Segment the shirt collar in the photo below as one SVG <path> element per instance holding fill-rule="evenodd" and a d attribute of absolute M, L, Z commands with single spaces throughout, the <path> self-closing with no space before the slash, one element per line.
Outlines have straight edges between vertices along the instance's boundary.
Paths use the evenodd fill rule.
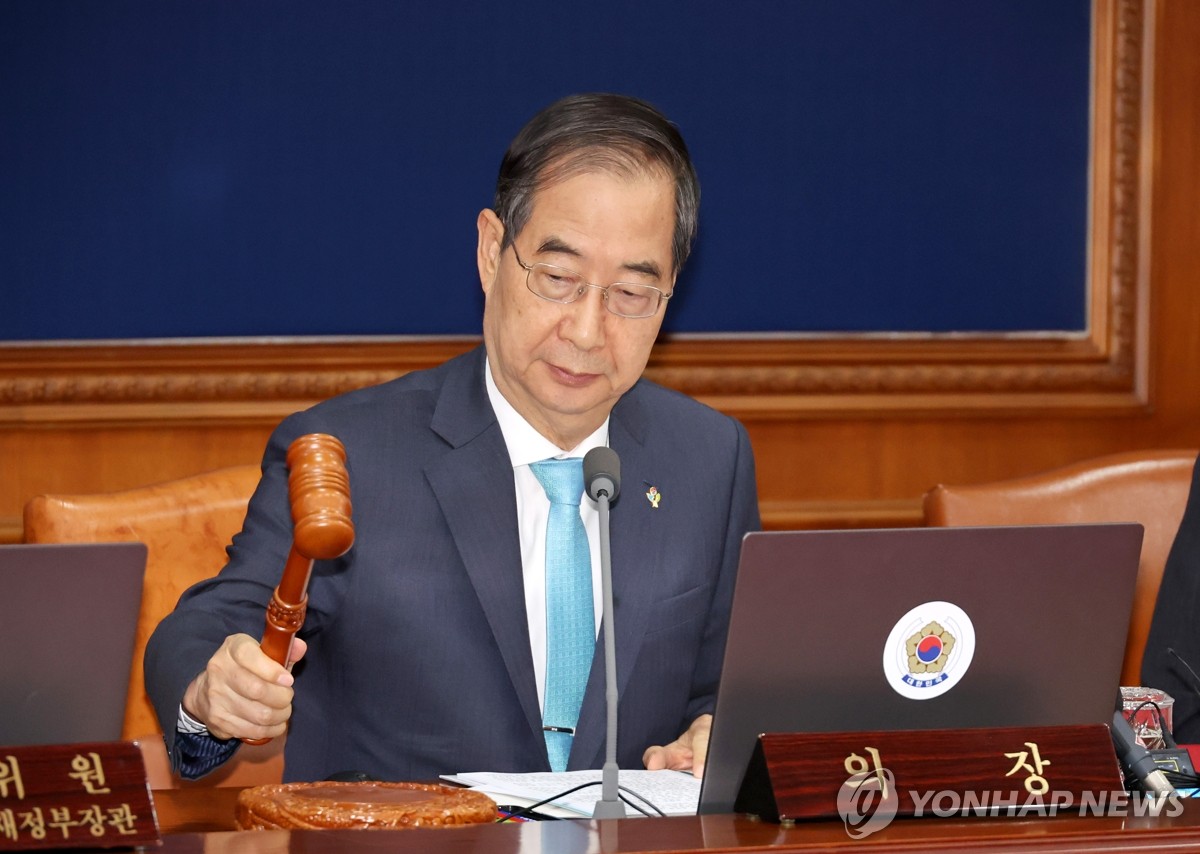
<path fill-rule="evenodd" d="M 608 445 L 609 416 L 604 421 L 600 427 L 570 451 L 564 451 L 537 431 L 512 405 L 502 394 L 495 383 L 488 358 L 485 362 L 485 381 L 487 393 L 501 430 L 509 453 L 511 463 L 514 468 L 549 458 L 563 458 L 582 457 L 594 447 L 602 447 Z"/>

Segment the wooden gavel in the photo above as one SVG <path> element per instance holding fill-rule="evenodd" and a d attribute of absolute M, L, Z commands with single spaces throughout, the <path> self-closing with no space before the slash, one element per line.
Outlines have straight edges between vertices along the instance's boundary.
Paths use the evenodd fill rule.
<path fill-rule="evenodd" d="M 346 553 L 353 545 L 355 533 L 351 515 L 350 493 L 344 445 L 336 438 L 326 434 L 308 434 L 299 437 L 290 444 L 287 455 L 289 474 L 288 490 L 293 522 L 293 541 L 280 582 L 267 609 L 266 622 L 261 648 L 271 659 L 288 667 L 292 640 L 304 622 L 307 602 L 307 590 L 314 560 L 334 559 Z M 242 739 L 246 744 L 263 744 L 271 739 Z"/>

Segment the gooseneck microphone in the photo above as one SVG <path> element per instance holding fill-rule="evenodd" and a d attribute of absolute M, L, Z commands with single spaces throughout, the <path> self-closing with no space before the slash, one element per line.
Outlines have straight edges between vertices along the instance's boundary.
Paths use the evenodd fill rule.
<path fill-rule="evenodd" d="M 1187 661 L 1172 647 L 1167 647 L 1167 653 L 1177 661 L 1185 670 L 1188 678 L 1183 680 L 1191 690 L 1200 696 L 1200 677 Z"/>
<path fill-rule="evenodd" d="M 1163 772 L 1156 764 L 1147 749 L 1138 743 L 1131 726 L 1120 709 L 1114 712 L 1113 725 L 1111 730 L 1117 757 L 1129 775 L 1135 778 L 1143 786 L 1146 791 L 1156 796 L 1172 796 L 1176 791 Z"/>
<path fill-rule="evenodd" d="M 610 448 L 602 446 L 591 449 L 585 456 L 583 461 L 585 486 L 588 496 L 596 501 L 600 501 L 603 494 L 609 502 L 614 502 L 619 493 L 620 481 L 620 463 L 618 455 Z"/>
<path fill-rule="evenodd" d="M 626 818 L 625 808 L 619 796 L 617 753 L 617 727 L 618 697 L 616 671 L 609 519 L 610 504 L 618 497 L 620 482 L 620 463 L 618 455 L 609 447 L 596 447 L 586 453 L 583 462 L 585 488 L 589 497 L 598 503 L 602 591 L 606 692 L 606 758 L 602 768 L 602 785 L 601 798 L 596 803 L 593 813 L 595 819 Z"/>

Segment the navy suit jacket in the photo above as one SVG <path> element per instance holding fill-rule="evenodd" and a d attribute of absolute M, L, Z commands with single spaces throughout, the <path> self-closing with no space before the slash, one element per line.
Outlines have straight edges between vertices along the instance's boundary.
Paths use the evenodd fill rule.
<path fill-rule="evenodd" d="M 1200 461 L 1193 468 L 1193 479 L 1185 511 L 1166 563 L 1147 639 L 1142 666 L 1142 685 L 1166 691 L 1175 699 L 1173 711 L 1173 734 L 1179 744 L 1200 744 Z"/>
<path fill-rule="evenodd" d="M 286 780 L 318 780 L 340 771 L 363 771 L 381 779 L 418 780 L 459 771 L 549 771 L 536 690 L 524 598 L 513 474 L 502 434 L 486 394 L 482 347 L 440 366 L 329 400 L 285 420 L 271 437 L 243 530 L 232 542 L 229 563 L 219 576 L 188 590 L 149 641 L 145 678 L 174 758 L 180 760 L 174 724 L 184 690 L 228 634 L 262 635 L 266 605 L 280 576 L 292 540 L 285 453 L 293 438 L 312 431 L 334 434 L 346 445 L 357 541 L 343 558 L 315 563 L 303 636 L 310 648 L 295 670 L 295 696 L 285 758 Z M 610 516 L 619 699 L 618 762 L 636 768 L 647 745 L 669 743 L 714 703 L 741 540 L 759 524 L 752 452 L 742 425 L 686 397 L 643 380 L 622 397 L 611 414 L 610 443 L 621 459 L 623 484 Z M 601 767 L 605 744 L 603 646 L 598 642 L 568 768 Z M 645 495 L 653 486 L 662 495 L 656 509 Z"/>

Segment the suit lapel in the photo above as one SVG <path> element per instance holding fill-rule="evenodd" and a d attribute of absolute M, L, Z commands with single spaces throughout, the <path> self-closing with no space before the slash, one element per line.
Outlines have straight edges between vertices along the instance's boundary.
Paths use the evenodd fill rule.
<path fill-rule="evenodd" d="M 481 347 L 450 373 L 438 401 L 430 427 L 455 448 L 428 465 L 424 472 L 441 508 L 468 575 L 474 587 L 529 725 L 540 737 L 541 725 L 525 607 L 520 547 L 512 470 L 503 436 L 487 398 L 483 375 L 483 352 Z"/>
<path fill-rule="evenodd" d="M 491 629 L 531 730 L 541 739 L 541 718 L 528 631 L 512 470 L 506 446 L 485 390 L 483 351 L 481 347 L 458 362 L 447 376 L 430 426 L 455 449 L 425 467 L 426 476 L 439 503 Z M 644 481 L 653 483 L 658 474 L 645 443 L 647 425 L 636 386 L 613 407 L 609 442 L 622 461 L 622 487 L 610 517 L 618 692 L 623 694 L 639 652 L 655 599 L 657 550 L 662 540 L 654 532 Z M 587 767 L 603 757 L 606 724 L 603 632 L 601 628 L 572 749 L 570 767 Z"/>
<path fill-rule="evenodd" d="M 646 492 L 643 479 L 651 479 L 654 466 L 644 442 L 646 423 L 635 387 L 620 400 L 614 409 L 610 423 L 610 445 L 621 459 L 622 481 L 619 495 L 611 510 L 610 527 L 618 695 L 623 694 L 641 647 L 655 597 L 655 551 L 660 541 L 654 534 L 651 515 L 643 511 L 650 506 L 641 493 Z M 605 684 L 602 628 L 592 666 L 572 750 L 572 767 L 587 767 L 603 756 L 606 731 Z M 625 710 L 636 715 L 638 710 Z"/>

